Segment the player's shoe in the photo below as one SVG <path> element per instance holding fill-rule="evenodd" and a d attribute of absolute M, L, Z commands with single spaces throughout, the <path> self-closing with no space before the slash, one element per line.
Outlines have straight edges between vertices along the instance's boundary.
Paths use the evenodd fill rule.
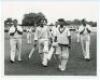
<path fill-rule="evenodd" d="M 60 65 L 56 68 L 59 69 L 61 68 L 61 65 Z"/>
<path fill-rule="evenodd" d="M 48 65 L 44 65 L 42 64 L 43 67 L 48 67 Z"/>
<path fill-rule="evenodd" d="M 62 68 L 60 64 L 58 67 L 59 70 L 63 72 L 64 70 L 65 72 L 65 68 Z"/>
<path fill-rule="evenodd" d="M 49 67 L 47 66 L 49 65 L 45 64 L 42 63 L 43 68 L 44 67 Z"/>
<path fill-rule="evenodd" d="M 64 68 L 60 68 L 60 71 L 65 71 L 65 69 Z"/>
<path fill-rule="evenodd" d="M 90 61 L 90 58 L 84 57 L 85 61 L 88 61 L 86 62 Z"/>
<path fill-rule="evenodd" d="M 22 62 L 22 59 L 18 59 L 18 62 Z"/>
<path fill-rule="evenodd" d="M 91 60 L 89 59 L 85 59 L 87 62 Z"/>
<path fill-rule="evenodd" d="M 48 63 L 47 65 L 48 61 L 43 61 L 42 64 L 43 67 L 48 67 Z"/>
<path fill-rule="evenodd" d="M 14 61 L 10 60 L 11 63 L 14 63 Z"/>

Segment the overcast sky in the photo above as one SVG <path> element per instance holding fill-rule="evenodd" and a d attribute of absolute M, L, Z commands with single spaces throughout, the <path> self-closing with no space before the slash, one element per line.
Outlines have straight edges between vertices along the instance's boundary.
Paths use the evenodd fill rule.
<path fill-rule="evenodd" d="M 44 13 L 49 22 L 49 23 L 54 22 L 59 18 L 65 18 L 67 20 L 72 20 L 76 18 L 80 19 L 85 18 L 90 21 L 90 20 L 95 21 L 97 21 L 98 17 L 98 7 L 96 2 L 91 2 L 93 1 L 89 2 L 90 1 L 84 2 L 78 2 L 80 1 L 76 2 L 64 1 L 60 2 L 62 1 L 56 2 L 58 1 L 53 2 L 55 1 L 48 2 L 44 1 L 46 2 L 41 1 L 43 2 L 38 1 L 40 2 L 36 1 L 16 1 L 18 2 L 13 1 L 9 1 L 9 2 L 6 1 L 2 3 L 2 13 L 3 11 L 2 15 L 3 19 L 4 20 L 9 17 L 12 17 L 14 20 L 14 18 L 18 19 L 19 23 L 21 23 L 23 16 L 26 13 L 33 12 L 37 13 L 40 12 Z"/>

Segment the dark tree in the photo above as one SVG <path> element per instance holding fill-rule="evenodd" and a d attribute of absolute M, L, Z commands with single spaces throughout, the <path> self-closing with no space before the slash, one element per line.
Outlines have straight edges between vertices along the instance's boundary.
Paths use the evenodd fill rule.
<path fill-rule="evenodd" d="M 74 19 L 72 23 L 72 24 L 77 25 L 81 25 L 81 20 L 77 19 Z"/>
<path fill-rule="evenodd" d="M 43 13 L 39 12 L 40 13 L 33 13 L 25 14 L 23 20 L 22 21 L 22 25 L 27 26 L 37 26 L 35 25 L 39 26 L 42 22 L 42 24 L 47 24 L 47 20 Z"/>
<path fill-rule="evenodd" d="M 7 18 L 4 22 L 4 26 L 7 27 L 11 26 L 13 21 L 12 18 Z"/>
<path fill-rule="evenodd" d="M 90 21 L 86 23 L 93 27 L 97 27 L 97 22 Z"/>

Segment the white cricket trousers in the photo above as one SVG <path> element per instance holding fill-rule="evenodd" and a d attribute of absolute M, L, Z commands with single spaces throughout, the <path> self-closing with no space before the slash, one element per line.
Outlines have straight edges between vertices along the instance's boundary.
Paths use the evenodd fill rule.
<path fill-rule="evenodd" d="M 55 47 L 51 46 L 51 47 L 48 53 L 48 60 L 51 60 L 53 53 L 54 55 Z"/>
<path fill-rule="evenodd" d="M 80 35 L 81 34 L 77 33 L 77 42 L 80 42 Z"/>
<path fill-rule="evenodd" d="M 88 39 L 84 39 L 84 37 L 81 38 L 81 42 L 83 53 L 83 55 L 85 59 L 90 59 L 90 39 L 86 40 Z"/>
<path fill-rule="evenodd" d="M 27 43 L 31 43 L 31 33 L 27 33 Z"/>
<path fill-rule="evenodd" d="M 49 44 L 49 40 L 41 39 L 39 41 L 39 53 L 43 53 L 42 63 L 43 65 L 47 65 L 48 61 L 48 56 Z"/>
<path fill-rule="evenodd" d="M 69 54 L 69 50 L 68 46 L 63 45 L 65 46 L 62 45 L 58 45 L 58 47 L 56 49 L 56 54 L 59 55 L 59 60 L 60 58 L 59 62 L 60 60 L 59 68 L 64 71 L 66 68 L 68 62 Z"/>
<path fill-rule="evenodd" d="M 22 43 L 22 39 L 20 38 L 18 39 L 10 39 L 10 44 L 11 48 L 10 53 L 10 59 L 13 61 L 15 61 L 15 55 L 17 52 L 18 57 L 18 61 L 22 60 L 21 59 L 21 53 Z"/>
<path fill-rule="evenodd" d="M 48 60 L 51 60 L 53 54 L 56 53 L 56 49 L 58 45 L 57 42 L 53 42 L 51 45 L 50 49 L 48 53 Z"/>

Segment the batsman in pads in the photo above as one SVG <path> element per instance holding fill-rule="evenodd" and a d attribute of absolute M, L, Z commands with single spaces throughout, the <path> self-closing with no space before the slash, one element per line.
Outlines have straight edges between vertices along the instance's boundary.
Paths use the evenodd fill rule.
<path fill-rule="evenodd" d="M 42 61 L 42 65 L 44 66 L 48 66 L 47 62 L 48 64 L 48 54 L 50 41 L 50 35 L 49 31 L 48 26 L 45 25 L 41 23 L 41 25 L 37 27 L 35 34 L 34 39 L 35 42 L 34 42 L 36 46 L 38 46 L 40 56 Z M 33 53 L 31 51 L 30 55 Z M 32 56 L 30 56 L 30 57 L 31 57 Z"/>
<path fill-rule="evenodd" d="M 51 23 L 49 26 L 50 31 L 51 35 L 51 40 L 52 40 L 48 54 L 48 60 L 50 61 L 53 55 L 54 53 L 55 55 L 57 44 L 58 46 L 56 39 L 57 41 L 56 31 L 57 33 L 56 29 L 57 31 L 57 27 Z"/>
<path fill-rule="evenodd" d="M 69 26 L 65 26 L 65 20 L 63 18 L 58 20 L 59 23 L 59 27 L 57 27 L 56 34 L 55 38 L 58 39 L 54 41 L 57 41 L 58 46 L 56 48 L 56 55 L 58 55 L 59 62 L 58 67 L 59 70 L 64 71 L 65 71 L 67 66 L 69 55 L 69 50 L 71 42 L 71 36 L 70 31 L 68 27 Z"/>

